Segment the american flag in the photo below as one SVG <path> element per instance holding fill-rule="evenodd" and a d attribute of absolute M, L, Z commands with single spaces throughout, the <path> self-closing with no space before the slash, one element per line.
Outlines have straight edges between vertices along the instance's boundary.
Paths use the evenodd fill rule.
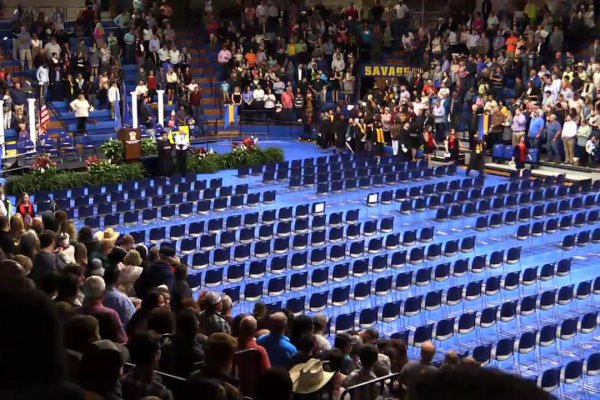
<path fill-rule="evenodd" d="M 40 115 L 40 130 L 44 132 L 48 131 L 47 130 L 47 126 L 50 120 L 49 114 L 45 103 L 44 102 L 41 106 Z"/>

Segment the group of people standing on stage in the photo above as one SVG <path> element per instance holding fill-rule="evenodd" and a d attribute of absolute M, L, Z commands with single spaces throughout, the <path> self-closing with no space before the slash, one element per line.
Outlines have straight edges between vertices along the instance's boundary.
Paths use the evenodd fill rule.
<path fill-rule="evenodd" d="M 160 175 L 168 176 L 176 172 L 184 175 L 187 171 L 187 154 L 190 146 L 189 133 L 180 129 L 176 126 L 172 127 L 168 133 L 161 125 L 157 125 L 157 134 L 162 135 L 157 140 L 158 168 Z M 173 151 L 175 154 L 175 164 L 173 158 Z"/>
<path fill-rule="evenodd" d="M 340 151 L 348 150 L 357 153 L 368 152 L 381 156 L 386 154 L 385 146 L 391 146 L 393 156 L 397 156 L 407 161 L 417 158 L 417 152 L 421 150 L 425 159 L 430 162 L 436 150 L 443 150 L 446 161 L 458 163 L 460 154 L 460 140 L 455 129 L 451 128 L 445 136 L 437 134 L 439 123 L 428 109 L 424 110 L 414 107 L 412 103 L 404 102 L 399 106 L 391 108 L 368 102 L 344 113 L 341 109 L 327 111 L 322 113 L 318 130 L 318 142 L 323 149 L 334 148 Z M 484 142 L 475 137 L 471 141 L 472 153 L 469 170 L 474 170 L 483 175 L 484 158 Z"/>

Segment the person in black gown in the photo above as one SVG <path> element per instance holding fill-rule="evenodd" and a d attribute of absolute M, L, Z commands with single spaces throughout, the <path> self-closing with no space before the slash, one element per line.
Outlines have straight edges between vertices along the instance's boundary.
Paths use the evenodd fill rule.
<path fill-rule="evenodd" d="M 167 176 L 172 174 L 173 168 L 172 149 L 172 145 L 168 139 L 167 132 L 162 129 L 161 137 L 157 141 L 157 149 L 159 168 L 159 174 L 163 176 Z"/>

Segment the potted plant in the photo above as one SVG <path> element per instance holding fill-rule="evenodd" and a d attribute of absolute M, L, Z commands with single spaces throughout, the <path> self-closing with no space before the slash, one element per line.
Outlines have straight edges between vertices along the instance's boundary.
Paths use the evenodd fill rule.
<path fill-rule="evenodd" d="M 124 144 L 118 140 L 111 139 L 101 144 L 100 148 L 104 156 L 108 159 L 114 162 L 119 162 L 123 160 L 125 151 Z"/>

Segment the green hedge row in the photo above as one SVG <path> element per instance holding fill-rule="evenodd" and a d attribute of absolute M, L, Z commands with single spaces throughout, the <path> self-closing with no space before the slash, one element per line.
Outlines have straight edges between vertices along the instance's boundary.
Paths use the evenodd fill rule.
<path fill-rule="evenodd" d="M 62 171 L 50 170 L 42 173 L 35 171 L 22 175 L 10 177 L 7 182 L 7 192 L 17 195 L 24 192 L 30 193 L 43 190 L 49 191 L 91 185 L 113 183 L 144 178 L 145 173 L 144 166 L 140 163 L 124 163 L 126 164 L 113 165 L 109 168 L 104 168 L 99 171 Z"/>

